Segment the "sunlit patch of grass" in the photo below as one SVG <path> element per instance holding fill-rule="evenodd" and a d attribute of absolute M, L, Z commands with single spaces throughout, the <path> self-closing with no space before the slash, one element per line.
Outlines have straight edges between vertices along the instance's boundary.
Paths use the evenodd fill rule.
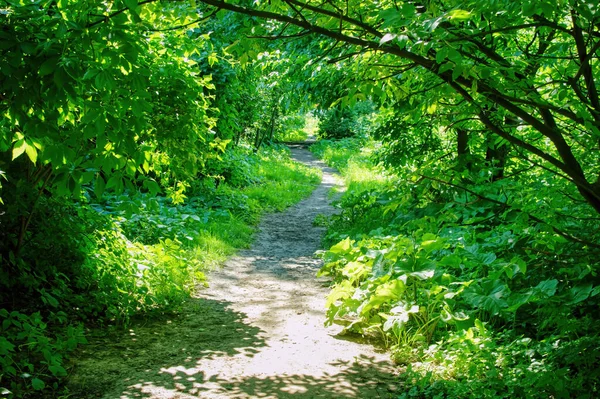
<path fill-rule="evenodd" d="M 349 161 L 343 175 L 348 187 L 348 192 L 352 193 L 361 192 L 384 187 L 390 182 L 390 175 L 386 174 L 381 167 L 374 165 L 372 161 L 368 158 L 368 151 L 362 150 L 358 156 L 350 160 Z"/>
<path fill-rule="evenodd" d="M 296 123 L 284 123 L 283 130 L 278 136 L 277 139 L 284 142 L 304 142 L 311 136 L 315 136 L 318 129 L 318 119 L 310 113 L 303 115 L 299 115 L 294 118 Z"/>
<path fill-rule="evenodd" d="M 196 239 L 195 244 L 193 249 L 195 257 L 200 260 L 201 264 L 207 268 L 212 269 L 223 263 L 227 258 L 235 253 L 238 249 L 248 247 L 252 241 L 254 228 L 232 214 L 230 217 L 221 221 L 216 221 L 210 222 L 206 229 L 202 231 Z"/>
<path fill-rule="evenodd" d="M 329 165 L 339 170 L 347 187 L 346 191 L 347 195 L 351 195 L 375 189 L 380 189 L 388 185 L 393 177 L 383 171 L 385 170 L 373 161 L 372 156 L 377 144 L 373 142 L 363 143 L 360 139 L 348 138 L 336 141 L 326 140 L 321 140 L 311 147 L 311 151 L 321 158 Z"/>
<path fill-rule="evenodd" d="M 295 129 L 287 132 L 281 137 L 281 141 L 288 142 L 302 142 L 307 140 L 309 135 L 307 133 L 304 129 Z"/>
<path fill-rule="evenodd" d="M 290 159 L 288 155 L 274 150 L 265 150 L 260 155 L 262 161 L 257 165 L 255 173 L 259 176 L 262 183 L 249 186 L 243 190 L 244 194 L 252 201 L 256 201 L 263 210 L 271 210 L 280 211 L 308 196 L 320 182 L 322 174 L 320 170 L 308 167 Z"/>

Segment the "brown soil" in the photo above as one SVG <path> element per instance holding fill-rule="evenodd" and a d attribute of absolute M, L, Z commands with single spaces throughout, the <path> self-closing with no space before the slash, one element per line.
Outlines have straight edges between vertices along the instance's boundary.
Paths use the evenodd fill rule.
<path fill-rule="evenodd" d="M 209 275 L 210 288 L 202 290 L 188 302 L 180 315 L 137 325 L 127 331 L 96 339 L 82 352 L 70 381 L 73 397 L 131 398 L 389 398 L 396 389 L 395 369 L 386 354 L 352 336 L 340 335 L 340 326 L 324 327 L 326 284 L 315 277 L 321 262 L 312 255 L 318 250 L 323 229 L 312 225 L 315 216 L 334 212 L 327 199 L 328 191 L 337 184 L 335 172 L 318 161 L 306 149 L 296 148 L 291 150 L 296 160 L 323 169 L 323 182 L 310 197 L 284 212 L 268 215 L 262 221 L 253 246 L 230 259 L 223 268 Z"/>

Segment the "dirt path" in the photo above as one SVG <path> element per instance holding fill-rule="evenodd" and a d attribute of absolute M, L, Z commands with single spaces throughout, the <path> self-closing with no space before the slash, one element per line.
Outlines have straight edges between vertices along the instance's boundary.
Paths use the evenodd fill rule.
<path fill-rule="evenodd" d="M 376 352 L 373 347 L 339 335 L 340 326 L 324 327 L 324 305 L 327 288 L 314 277 L 320 263 L 312 255 L 319 247 L 322 229 L 311 225 L 317 214 L 330 214 L 334 211 L 328 204 L 327 193 L 336 183 L 334 171 L 318 161 L 306 149 L 292 149 L 295 160 L 323 169 L 323 182 L 310 197 L 285 212 L 268 215 L 263 219 L 254 245 L 228 261 L 223 269 L 210 275 L 210 288 L 200 292 L 177 319 L 157 321 L 131 330 L 115 342 L 106 340 L 95 343 L 104 348 L 87 348 L 88 353 L 80 363 L 72 385 L 76 393 L 85 388 L 87 397 L 120 398 L 388 398 L 395 389 L 394 369 L 385 354 Z"/>

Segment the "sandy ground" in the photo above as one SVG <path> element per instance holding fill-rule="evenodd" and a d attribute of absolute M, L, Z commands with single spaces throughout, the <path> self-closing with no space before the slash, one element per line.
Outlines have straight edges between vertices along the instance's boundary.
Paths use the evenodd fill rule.
<path fill-rule="evenodd" d="M 284 212 L 267 215 L 262 221 L 253 246 L 230 259 L 223 268 L 209 275 L 210 287 L 201 291 L 185 307 L 181 315 L 133 327 L 128 332 L 93 340 L 81 355 L 71 381 L 74 397 L 133 398 L 390 398 L 396 389 L 395 369 L 386 354 L 352 336 L 340 335 L 340 326 L 324 327 L 326 284 L 315 277 L 321 262 L 312 255 L 318 249 L 323 229 L 312 225 L 315 215 L 332 213 L 333 209 L 328 202 L 328 191 L 338 183 L 333 171 L 317 160 L 305 149 L 297 148 L 292 150 L 295 159 L 323 170 L 323 182 L 310 197 Z"/>

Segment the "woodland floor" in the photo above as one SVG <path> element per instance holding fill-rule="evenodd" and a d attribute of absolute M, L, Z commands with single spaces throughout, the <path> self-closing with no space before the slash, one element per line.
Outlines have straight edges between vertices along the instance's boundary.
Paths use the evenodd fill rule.
<path fill-rule="evenodd" d="M 135 324 L 130 330 L 93 337 L 79 355 L 70 380 L 70 388 L 75 398 L 332 398 L 388 398 L 396 389 L 395 369 L 386 354 L 352 336 L 340 334 L 340 326 L 324 327 L 326 284 L 314 276 L 321 262 L 312 255 L 319 247 L 323 228 L 312 226 L 315 216 L 334 212 L 328 201 L 328 191 L 338 183 L 335 172 L 316 159 L 306 149 L 296 148 L 291 150 L 295 159 L 323 170 L 323 182 L 308 198 L 284 212 L 265 216 L 251 248 L 230 259 L 223 268 L 209 275 L 210 288 L 200 290 L 195 298 L 189 300 L 179 315 Z"/>

